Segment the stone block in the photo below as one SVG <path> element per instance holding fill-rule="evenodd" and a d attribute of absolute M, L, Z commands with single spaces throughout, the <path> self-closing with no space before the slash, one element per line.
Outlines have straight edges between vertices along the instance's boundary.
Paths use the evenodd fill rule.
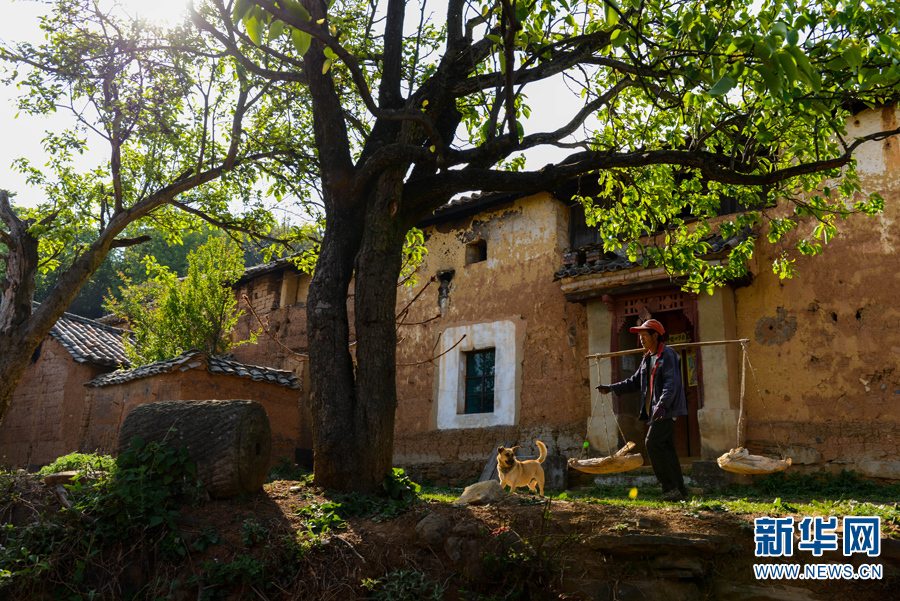
<path fill-rule="evenodd" d="M 442 545 L 445 541 L 451 526 L 447 519 L 437 514 L 428 514 L 418 522 L 415 528 L 416 541 L 435 547 Z"/>
<path fill-rule="evenodd" d="M 697 412 L 701 438 L 701 457 L 706 460 L 713 460 L 735 446 L 736 436 L 736 427 L 740 415 L 738 410 L 727 408 L 704 407 Z M 704 378 L 708 373 L 704 368 Z M 706 366 L 706 360 L 704 354 L 704 366 Z"/>
<path fill-rule="evenodd" d="M 567 458 L 561 455 L 548 455 L 543 464 L 545 476 L 545 490 L 563 491 L 568 489 L 568 467 Z"/>
<path fill-rule="evenodd" d="M 610 535 L 597 535 L 588 537 L 583 544 L 592 549 L 614 555 L 635 556 L 679 555 L 683 557 L 694 555 L 710 556 L 730 549 L 732 541 L 729 537 L 716 535 L 708 535 L 696 533 L 683 533 L 676 536 L 640 534 Z"/>
<path fill-rule="evenodd" d="M 495 503 L 506 497 L 506 493 L 500 485 L 499 480 L 489 480 L 484 482 L 480 482 L 471 485 L 464 490 L 461 496 L 457 499 L 456 504 L 461 504 L 482 505 L 491 503 Z"/>
<path fill-rule="evenodd" d="M 877 461 L 872 460 L 861 462 L 858 467 L 862 473 L 869 477 L 893 480 L 900 480 L 900 461 Z"/>
<path fill-rule="evenodd" d="M 816 465 L 822 463 L 823 457 L 822 453 L 818 450 L 812 447 L 800 444 L 780 445 L 774 441 L 764 440 L 747 440 L 744 446 L 752 454 L 766 456 L 780 459 L 783 457 L 792 459 L 792 465 Z"/>

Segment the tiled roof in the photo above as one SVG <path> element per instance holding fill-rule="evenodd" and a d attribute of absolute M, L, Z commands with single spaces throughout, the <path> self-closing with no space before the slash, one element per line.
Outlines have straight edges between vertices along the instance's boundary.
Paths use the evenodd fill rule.
<path fill-rule="evenodd" d="M 643 265 L 640 257 L 635 261 L 631 261 L 624 246 L 610 252 L 604 252 L 601 245 L 592 245 L 564 254 L 564 265 L 554 275 L 554 281 L 569 277 L 575 277 L 629 269 Z M 724 238 L 718 233 L 703 240 L 710 246 L 710 250 L 703 256 L 707 258 L 714 258 L 718 255 L 725 255 L 742 242 L 758 234 L 750 228 L 745 226 L 737 235 Z"/>
<path fill-rule="evenodd" d="M 174 358 L 131 369 L 117 371 L 102 375 L 86 383 L 85 386 L 99 387 L 124 383 L 134 380 L 159 374 L 203 368 L 214 374 L 223 374 L 246 378 L 256 381 L 272 383 L 294 389 L 300 389 L 299 381 L 288 371 L 272 369 L 267 367 L 247 365 L 221 357 L 215 357 L 199 350 L 190 350 Z"/>
<path fill-rule="evenodd" d="M 232 285 L 232 287 L 265 274 L 294 266 L 289 257 L 281 257 L 269 262 L 253 266 L 246 268 L 242 274 Z"/>
<path fill-rule="evenodd" d="M 422 219 L 416 226 L 424 227 L 449 220 L 457 219 L 474 215 L 486 211 L 503 204 L 512 202 L 520 198 L 534 194 L 533 192 L 483 192 L 455 198 L 438 208 L 430 215 Z"/>
<path fill-rule="evenodd" d="M 124 330 L 106 325 L 93 320 L 65 312 L 49 332 L 72 356 L 76 362 L 108 366 L 129 365 L 124 353 L 122 341 Z M 39 304 L 34 302 L 35 307 Z"/>

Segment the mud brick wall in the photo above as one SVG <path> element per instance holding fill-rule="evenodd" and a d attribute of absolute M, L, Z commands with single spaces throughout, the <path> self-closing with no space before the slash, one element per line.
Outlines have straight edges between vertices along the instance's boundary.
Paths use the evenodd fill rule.
<path fill-rule="evenodd" d="M 269 330 L 279 342 L 293 351 L 305 353 L 307 349 L 307 323 L 305 306 L 294 305 L 275 309 L 259 316 L 264 319 L 268 318 Z M 245 343 L 233 348 L 232 353 L 236 361 L 249 365 L 256 365 L 294 371 L 299 361 L 291 359 L 290 353 L 266 335 L 260 334 L 256 344 Z M 248 312 L 240 317 L 232 335 L 234 340 L 245 341 L 249 339 L 252 333 L 260 329 L 260 325 L 254 316 Z"/>
<path fill-rule="evenodd" d="M 35 353 L 36 360 L 29 365 L 11 401 L 10 408 L 0 424 L 0 461 L 11 466 L 22 467 L 43 465 L 78 449 L 84 404 L 84 392 L 83 383 L 111 369 L 77 363 L 64 347 L 49 336 Z"/>
<path fill-rule="evenodd" d="M 884 212 L 872 217 L 856 214 L 837 224 L 838 233 L 819 256 L 790 255 L 798 275 L 788 280 L 779 280 L 769 267 L 774 259 L 800 237 L 809 237 L 817 222 L 804 218 L 783 245 L 757 244 L 754 284 L 735 291 L 738 337 L 751 339 L 748 349 L 758 384 L 748 375 L 745 408 L 748 418 L 746 438 L 796 447 L 804 462 L 791 470 L 856 470 L 871 478 L 900 479 L 900 305 L 897 300 L 900 276 L 900 137 L 895 136 L 866 144 L 855 155 L 862 189 L 853 200 L 861 200 L 876 191 L 884 200 Z M 846 123 L 851 139 L 900 124 L 897 105 L 862 112 Z M 790 206 L 779 206 L 778 218 L 793 210 Z"/>
<path fill-rule="evenodd" d="M 243 298 L 244 294 L 248 297 L 254 310 L 261 315 L 279 307 L 281 292 L 281 286 L 282 272 L 275 272 L 262 275 L 238 287 L 235 291 L 239 309 L 246 310 L 246 304 Z"/>
<path fill-rule="evenodd" d="M 580 420 L 566 423 L 552 423 L 529 426 L 505 426 L 489 428 L 444 430 L 413 434 L 395 434 L 394 457 L 395 466 L 404 468 L 414 482 L 431 481 L 440 486 L 453 486 L 477 479 L 488 461 L 495 460 L 497 445 L 510 442 L 521 446 L 517 454 L 521 456 L 538 455 L 539 451 L 533 441 L 540 440 L 547 446 L 548 454 L 578 457 L 586 435 L 586 422 Z"/>
<path fill-rule="evenodd" d="M 399 329 L 398 363 L 416 363 L 428 359 L 444 331 L 451 328 L 482 327 L 509 319 L 524 331 L 520 361 L 521 378 L 517 383 L 517 425 L 523 433 L 527 428 L 587 420 L 590 414 L 589 367 L 587 359 L 587 318 L 585 306 L 567 301 L 552 277 L 562 260 L 562 253 L 568 243 L 568 208 L 547 194 L 537 194 L 474 216 L 425 228 L 427 254 L 420 269 L 418 286 L 398 289 L 398 311 L 428 284 L 427 288 L 411 306 L 407 322 L 425 325 L 404 326 Z M 452 388 L 453 373 L 442 377 L 435 362 L 397 368 L 398 406 L 396 424 L 397 436 L 436 431 L 439 387 Z M 487 260 L 467 264 L 467 247 L 479 241 L 486 243 Z M 454 272 L 448 283 L 429 282 L 431 275 Z M 459 353 L 464 344 L 449 353 Z"/>
<path fill-rule="evenodd" d="M 82 424 L 83 430 L 80 447 L 83 452 L 115 453 L 120 426 L 133 408 L 144 403 L 171 400 L 251 399 L 261 402 L 269 417 L 273 433 L 272 465 L 277 465 L 279 457 L 293 458 L 300 431 L 299 390 L 228 375 L 212 374 L 204 370 L 190 370 L 180 373 L 161 374 L 116 385 L 87 388 L 85 400 L 87 408 Z"/>

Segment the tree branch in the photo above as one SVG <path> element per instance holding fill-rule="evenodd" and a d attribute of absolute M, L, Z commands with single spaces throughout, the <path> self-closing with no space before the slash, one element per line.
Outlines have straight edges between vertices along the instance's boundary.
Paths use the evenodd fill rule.
<path fill-rule="evenodd" d="M 144 235 L 134 238 L 116 239 L 112 241 L 110 248 L 123 248 L 141 244 L 153 240 L 149 235 Z"/>
<path fill-rule="evenodd" d="M 289 244 L 289 240 L 285 239 L 271 237 L 254 231 L 242 225 L 232 222 L 227 222 L 217 219 L 202 211 L 180 202 L 172 200 L 171 205 L 190 214 L 194 215 L 215 226 L 222 229 L 244 233 L 256 238 L 270 242 L 282 244 L 288 248 L 294 250 Z"/>

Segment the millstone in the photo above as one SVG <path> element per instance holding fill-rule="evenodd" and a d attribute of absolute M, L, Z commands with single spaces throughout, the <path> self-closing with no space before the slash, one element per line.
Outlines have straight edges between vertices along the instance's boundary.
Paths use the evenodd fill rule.
<path fill-rule="evenodd" d="M 262 487 L 270 467 L 271 445 L 271 429 L 268 416 L 260 403 L 249 400 L 213 400 L 209 401 L 166 401 L 142 404 L 131 411 L 126 418 L 119 433 L 118 454 L 124 452 L 131 444 L 132 438 L 136 436 L 147 442 L 166 442 L 176 447 L 187 446 L 189 459 L 197 464 L 197 475 L 212 497 L 227 498 L 255 491 Z"/>

